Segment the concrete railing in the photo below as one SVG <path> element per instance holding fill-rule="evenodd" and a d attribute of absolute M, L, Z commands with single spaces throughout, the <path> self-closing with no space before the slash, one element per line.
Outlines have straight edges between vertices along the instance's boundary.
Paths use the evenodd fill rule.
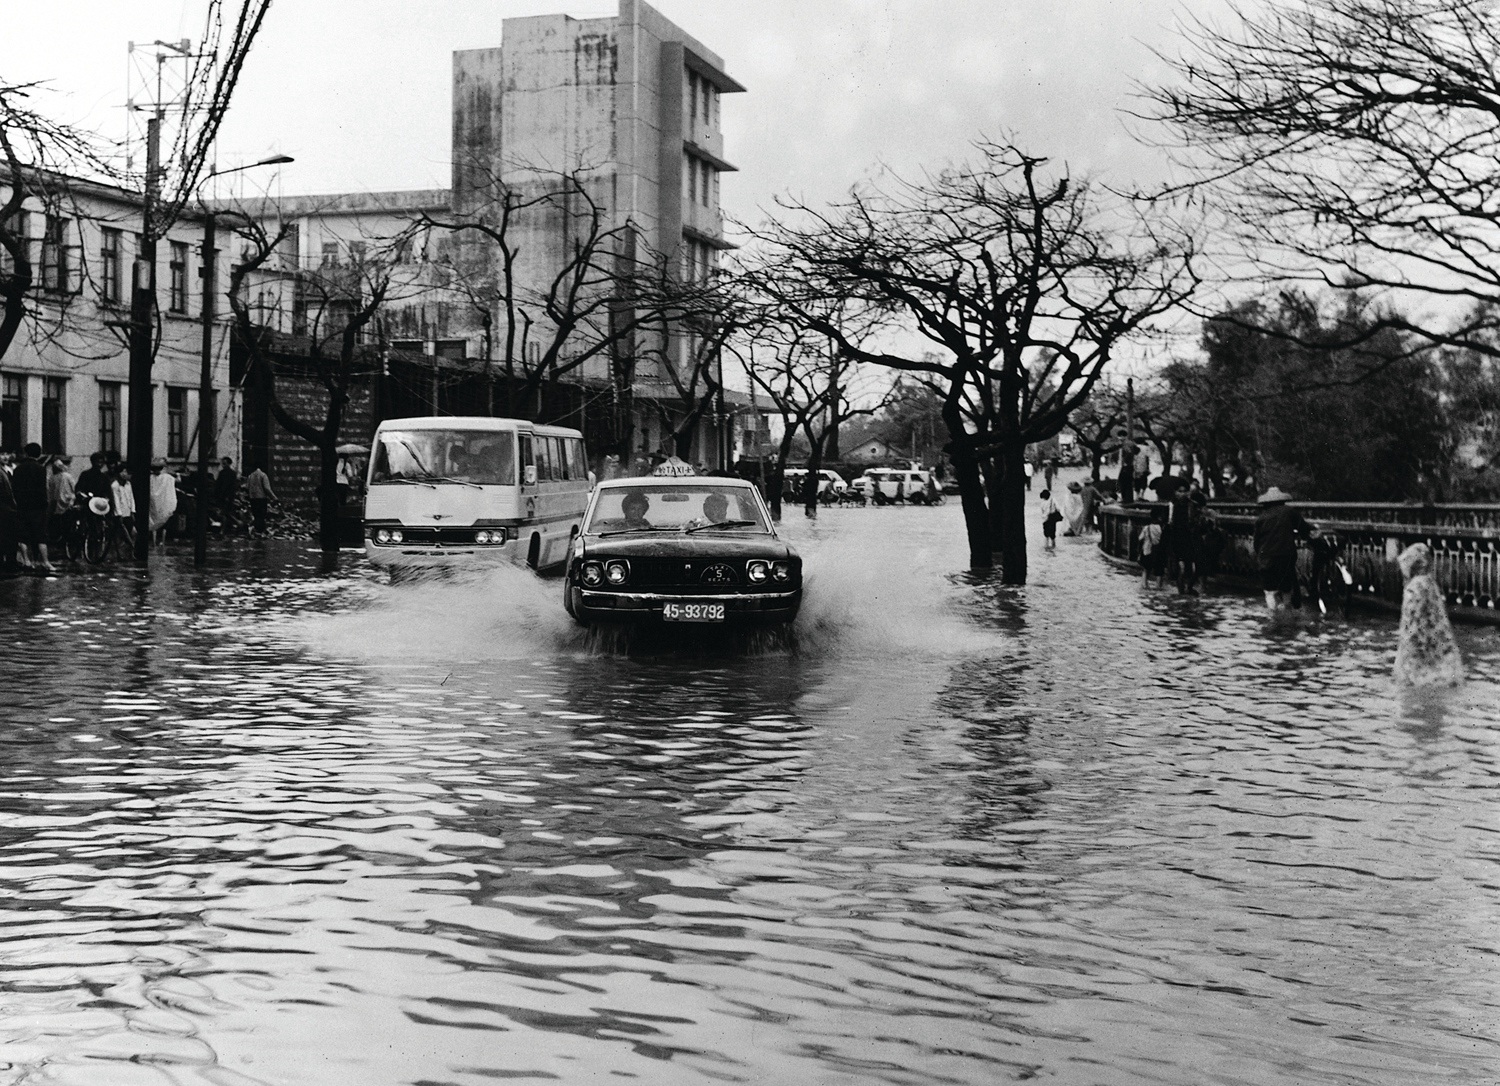
<path fill-rule="evenodd" d="M 1500 618 L 1500 505 L 1412 505 L 1297 502 L 1291 505 L 1318 529 L 1337 533 L 1345 563 L 1355 580 L 1355 598 L 1399 607 L 1404 582 L 1395 559 L 1402 549 L 1416 542 L 1425 542 L 1433 549 L 1435 574 L 1456 616 L 1492 621 Z M 1252 579 L 1258 575 L 1252 547 L 1256 508 L 1253 504 L 1212 503 L 1209 507 L 1229 539 L 1218 559 L 1216 572 Z M 1128 506 L 1108 505 L 1100 512 L 1101 550 L 1114 558 L 1139 561 L 1139 530 L 1160 503 L 1133 503 Z M 1299 571 L 1306 577 L 1312 559 L 1305 546 L 1299 547 Z"/>

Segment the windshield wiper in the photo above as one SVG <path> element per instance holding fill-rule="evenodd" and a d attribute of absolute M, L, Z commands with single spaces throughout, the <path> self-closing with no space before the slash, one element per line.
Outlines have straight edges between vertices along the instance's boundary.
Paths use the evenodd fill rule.
<path fill-rule="evenodd" d="M 399 439 L 401 444 L 410 455 L 420 471 L 425 475 L 431 474 L 420 455 L 410 442 L 404 439 Z"/>
<path fill-rule="evenodd" d="M 758 522 L 751 520 L 738 520 L 732 519 L 723 521 L 688 527 L 682 531 L 687 534 L 709 529 L 734 528 L 749 526 L 757 526 Z"/>
<path fill-rule="evenodd" d="M 483 489 L 480 485 L 472 482 L 451 477 L 439 476 L 428 473 L 422 477 L 421 481 L 432 483 L 447 483 L 472 487 L 476 489 Z"/>
<path fill-rule="evenodd" d="M 598 533 L 600 537 L 613 536 L 617 535 L 644 532 L 660 532 L 670 530 L 653 526 L 639 526 Z"/>
<path fill-rule="evenodd" d="M 415 485 L 423 485 L 436 490 L 435 484 L 424 479 L 410 478 L 403 476 L 392 476 L 386 479 L 373 480 L 375 485 L 382 485 L 388 483 L 403 483 Z"/>

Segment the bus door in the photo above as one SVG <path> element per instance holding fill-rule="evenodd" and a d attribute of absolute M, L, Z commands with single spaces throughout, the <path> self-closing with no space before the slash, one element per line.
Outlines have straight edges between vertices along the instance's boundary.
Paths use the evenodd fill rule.
<path fill-rule="evenodd" d="M 534 444 L 534 436 L 528 432 L 518 432 L 519 500 L 518 512 L 521 519 L 519 541 L 524 555 L 538 512 L 538 472 Z"/>

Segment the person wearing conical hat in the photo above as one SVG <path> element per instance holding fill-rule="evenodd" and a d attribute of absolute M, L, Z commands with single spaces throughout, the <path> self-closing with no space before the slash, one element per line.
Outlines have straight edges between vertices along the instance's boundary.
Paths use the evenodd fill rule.
<path fill-rule="evenodd" d="M 1292 496 L 1274 485 L 1256 500 L 1261 509 L 1254 528 L 1254 552 L 1267 608 L 1273 612 L 1284 609 L 1297 589 L 1296 542 L 1298 537 L 1311 538 L 1312 528 L 1298 511 L 1288 506 Z"/>

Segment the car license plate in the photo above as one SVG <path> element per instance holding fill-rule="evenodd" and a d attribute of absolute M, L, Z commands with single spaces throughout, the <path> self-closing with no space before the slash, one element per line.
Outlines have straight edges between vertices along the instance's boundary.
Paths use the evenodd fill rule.
<path fill-rule="evenodd" d="M 721 603 L 697 604 L 665 603 L 663 617 L 665 621 L 688 622 L 723 622 L 725 617 L 725 605 Z"/>

